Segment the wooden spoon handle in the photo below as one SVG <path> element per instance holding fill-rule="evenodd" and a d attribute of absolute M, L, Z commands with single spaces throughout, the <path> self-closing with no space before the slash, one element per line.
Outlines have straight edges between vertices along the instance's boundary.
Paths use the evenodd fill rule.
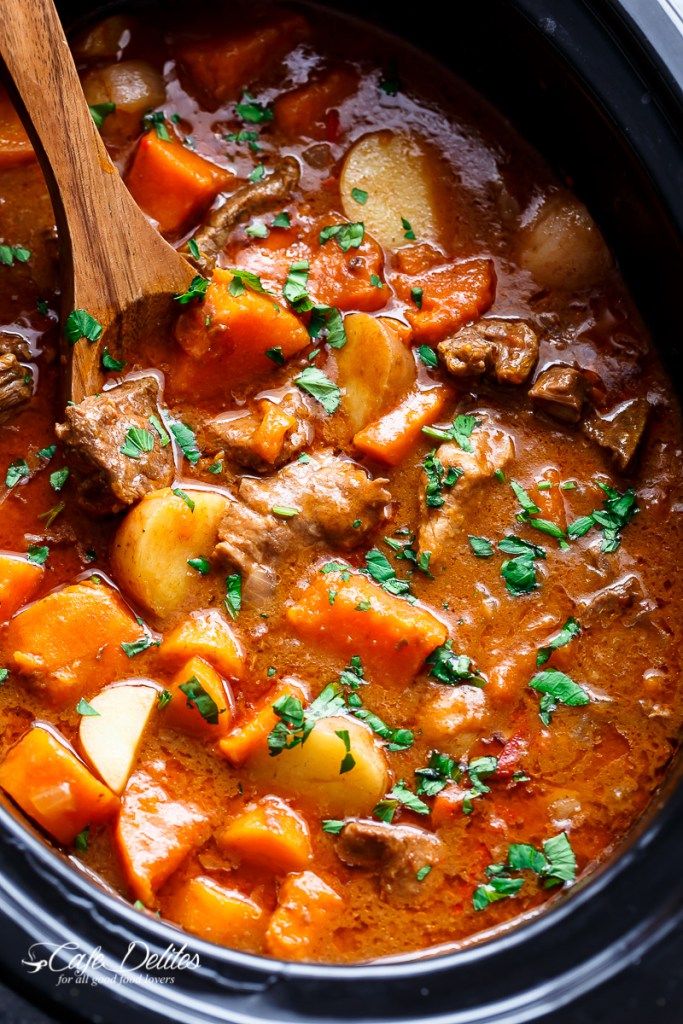
<path fill-rule="evenodd" d="M 70 271 L 75 275 L 76 296 L 64 296 L 67 303 L 72 299 L 91 312 L 122 310 L 159 283 L 158 261 L 168 260 L 169 248 L 148 223 L 121 181 L 90 115 L 66 37 L 52 0 L 0 0 L 0 57 L 12 79 L 9 84 L 19 112 L 38 155 L 50 191 L 61 240 L 66 287 Z"/>

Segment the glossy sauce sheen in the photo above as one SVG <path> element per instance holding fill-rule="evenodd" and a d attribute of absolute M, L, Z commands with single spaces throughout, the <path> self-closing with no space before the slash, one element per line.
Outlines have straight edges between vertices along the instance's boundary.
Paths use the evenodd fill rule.
<path fill-rule="evenodd" d="M 468 941 L 534 910 L 553 897 L 529 871 L 519 893 L 476 911 L 471 898 L 488 865 L 504 862 L 511 842 L 535 845 L 566 831 L 582 876 L 606 857 L 646 807 L 676 748 L 682 714 L 680 682 L 681 578 L 676 569 L 681 543 L 681 426 L 677 401 L 616 270 L 608 269 L 597 283 L 569 290 L 540 286 L 518 260 L 520 238 L 549 198 L 564 187 L 507 124 L 464 86 L 407 50 L 395 52 L 401 89 L 391 96 L 379 83 L 394 75 L 385 40 L 328 19 L 309 18 L 310 34 L 258 77 L 244 82 L 261 105 L 306 82 L 314 70 L 339 59 L 359 73 L 358 86 L 306 137 L 284 136 L 275 122 L 241 125 L 233 113 L 240 89 L 210 112 L 175 58 L 188 36 L 160 13 L 155 20 L 134 22 L 122 58 L 146 60 L 164 75 L 168 129 L 243 183 L 260 160 L 269 172 L 283 154 L 301 162 L 301 184 L 291 200 L 256 217 L 268 225 L 280 208 L 290 212 L 293 226 L 262 241 L 237 228 L 218 264 L 250 268 L 285 306 L 268 251 L 288 241 L 295 262 L 297 240 L 341 220 L 341 162 L 355 140 L 380 128 L 415 134 L 427 149 L 438 218 L 431 241 L 448 259 L 492 258 L 498 284 L 488 316 L 524 319 L 542 339 L 535 374 L 558 362 L 591 371 L 602 410 L 641 395 L 650 405 L 647 431 L 627 475 L 619 474 L 607 453 L 581 431 L 533 410 L 525 385 L 511 387 L 483 377 L 456 379 L 417 360 L 420 388 L 442 381 L 448 389 L 439 425 L 467 412 L 506 431 L 516 448 L 502 481 L 492 476 L 463 506 L 463 526 L 429 576 L 410 573 L 412 593 L 446 626 L 455 651 L 471 656 L 487 685 L 443 686 L 423 667 L 406 682 L 367 672 L 362 701 L 391 726 L 413 729 L 416 741 L 409 750 L 385 752 L 391 781 L 404 780 L 411 790 L 434 749 L 461 760 L 503 755 L 513 770 L 493 774 L 467 814 L 460 805 L 442 824 L 399 807 L 393 822 L 437 832 L 445 854 L 407 901 L 387 894 L 376 871 L 346 865 L 335 852 L 336 837 L 322 831 L 320 811 L 315 802 L 276 787 L 256 767 L 233 768 L 211 743 L 164 724 L 164 710 L 155 713 L 136 760 L 131 785 L 144 793 L 162 786 L 179 829 L 195 813 L 204 823 L 191 849 L 147 904 L 174 921 L 179 890 L 194 876 L 241 893 L 263 910 L 263 925 L 281 901 L 287 873 L 231 856 L 214 838 L 253 801 L 273 793 L 306 818 L 314 854 L 306 868 L 344 898 L 326 913 L 313 942 L 290 948 L 290 956 L 330 962 L 360 961 Z M 244 677 L 232 684 L 238 725 L 279 680 L 294 677 L 314 696 L 339 675 L 349 659 L 296 635 L 285 613 L 326 561 L 340 558 L 361 569 L 367 549 L 379 547 L 403 579 L 412 566 L 394 558 L 382 539 L 405 527 L 416 532 L 425 511 L 422 460 L 440 442 L 420 437 L 400 464 L 391 467 L 358 455 L 340 417 L 312 402 L 314 434 L 305 451 L 333 448 L 389 482 L 391 517 L 353 551 L 299 545 L 278 569 L 277 589 L 243 605 L 233 628 L 247 656 Z M 51 207 L 36 163 L 0 169 L 0 239 L 32 250 L 29 263 L 0 267 L 1 329 L 26 340 L 37 372 L 37 392 L 28 406 L 0 430 L 0 468 L 54 443 L 54 422 L 59 421 L 57 252 Z M 50 550 L 37 598 L 94 571 L 118 582 L 109 560 L 112 540 L 122 516 L 98 519 L 78 509 L 74 478 L 56 495 L 48 476 L 66 464 L 60 447 L 48 465 L 12 489 L 1 487 L 0 548 L 20 552 L 44 543 Z M 277 396 L 306 365 L 316 365 L 335 380 L 337 353 L 323 344 L 311 364 L 310 347 L 255 379 L 225 380 L 218 363 L 191 360 L 172 339 L 151 339 L 145 352 L 126 354 L 126 372 L 154 368 L 165 376 L 165 404 L 195 430 L 211 414 L 257 408 L 258 398 Z M 520 510 L 509 480 L 530 491 L 541 478 L 553 479 L 570 522 L 600 507 L 605 497 L 595 481 L 636 490 L 640 511 L 625 528 L 617 551 L 603 553 L 597 528 L 562 550 L 554 540 L 515 519 Z M 0 746 L 3 756 L 36 720 L 50 723 L 80 753 L 75 705 L 50 702 L 33 679 L 13 670 L 0 690 Z M 537 652 L 571 615 L 583 630 L 544 667 L 563 671 L 588 691 L 590 704 L 556 709 L 548 726 L 539 719 L 539 694 L 529 688 Z M 475 558 L 466 536 L 497 540 L 511 533 L 544 547 L 547 556 L 536 564 L 539 588 L 513 597 L 501 577 L 502 554 Z M 67 851 L 126 898 L 133 900 L 113 839 L 116 818 L 90 830 L 87 850 Z M 226 570 L 216 566 L 205 578 L 188 568 L 191 585 L 184 603 L 160 619 L 135 607 L 151 628 L 166 636 L 194 608 L 223 607 Z M 604 606 L 583 625 L 581 610 L 604 588 L 631 575 L 642 585 L 642 607 Z M 175 673 L 166 668 L 161 645 L 133 657 L 117 678 L 149 678 L 165 688 Z M 235 493 L 240 474 L 211 475 L 205 458 L 194 467 L 180 459 L 176 487 L 200 483 Z M 242 927 L 218 940 L 254 952 L 274 952 L 261 927 Z M 129 166 L 139 134 L 111 143 L 111 153 L 123 173 Z M 374 313 L 405 321 L 406 303 L 384 287 L 385 302 Z M 260 131 L 260 153 L 223 137 L 242 128 Z M 396 253 L 384 251 L 382 276 L 390 285 L 398 267 Z M 208 15 L 193 22 L 193 38 L 216 33 Z M 104 683 L 95 673 L 81 695 L 92 700 Z M 197 217 L 170 240 L 181 243 L 200 223 Z M 48 527 L 41 517 L 62 500 L 65 507 Z M 112 61 L 81 61 L 84 73 Z M 12 654 L 0 635 L 0 666 Z M 558 491 L 557 481 L 573 481 L 575 488 Z"/>

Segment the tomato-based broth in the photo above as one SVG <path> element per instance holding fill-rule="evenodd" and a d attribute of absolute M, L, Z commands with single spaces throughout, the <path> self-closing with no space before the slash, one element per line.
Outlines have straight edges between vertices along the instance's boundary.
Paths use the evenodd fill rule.
<path fill-rule="evenodd" d="M 280 8 L 177 19 L 162 12 L 110 17 L 71 40 L 87 100 L 110 154 L 144 213 L 197 269 L 170 336 L 148 338 L 140 351 L 100 351 L 105 387 L 77 405 L 63 407 L 59 355 L 99 342 L 100 325 L 88 310 L 59 312 L 57 240 L 50 201 L 32 151 L 7 100 L 0 104 L 0 504 L 1 788 L 44 835 L 137 907 L 220 944 L 283 959 L 352 962 L 467 941 L 539 909 L 604 860 L 646 807 L 676 749 L 683 710 L 680 687 L 681 426 L 677 401 L 593 218 L 512 129 L 462 84 L 411 51 L 331 15 Z"/>

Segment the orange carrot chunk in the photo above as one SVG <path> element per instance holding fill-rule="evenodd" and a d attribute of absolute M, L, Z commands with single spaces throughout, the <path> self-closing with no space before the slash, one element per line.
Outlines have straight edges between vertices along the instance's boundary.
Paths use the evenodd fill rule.
<path fill-rule="evenodd" d="M 207 359 L 215 360 L 217 373 L 232 387 L 236 378 L 247 379 L 256 374 L 272 373 L 276 364 L 265 354 L 269 350 L 279 350 L 282 359 L 287 359 L 311 343 L 307 331 L 297 318 L 270 295 L 257 292 L 248 287 L 235 296 L 229 289 L 234 274 L 217 268 L 214 272 L 203 303 L 186 307 L 176 323 L 176 339 L 185 352 L 195 360 L 201 360 L 200 369 L 202 377 L 207 373 Z"/>
<path fill-rule="evenodd" d="M 68 844 L 87 826 L 95 826 L 107 820 L 116 813 L 119 803 L 118 798 L 110 789 L 94 777 L 68 746 L 54 734 L 40 725 L 30 729 L 8 753 L 0 766 L 0 785 L 28 816 L 62 844 Z"/>
<path fill-rule="evenodd" d="M 225 888 L 210 877 L 198 876 L 185 881 L 164 903 L 164 915 L 189 932 L 216 943 L 238 949 L 253 949 L 261 940 L 265 925 L 263 908 L 254 900 L 246 896 L 238 890 Z"/>
<path fill-rule="evenodd" d="M 194 656 L 178 672 L 168 688 L 172 700 L 165 706 L 163 722 L 170 727 L 206 740 L 216 740 L 230 731 L 233 711 L 232 696 L 226 683 L 210 664 L 202 658 Z"/>
<path fill-rule="evenodd" d="M 300 636 L 342 656 L 360 655 L 371 677 L 401 686 L 414 676 L 428 655 L 447 640 L 447 627 L 428 611 L 388 593 L 364 576 L 344 568 L 326 573 L 317 573 L 299 600 L 287 609 L 287 617 Z"/>
<path fill-rule="evenodd" d="M 191 851 L 202 844 L 209 835 L 208 817 L 191 801 L 172 800 L 163 783 L 166 767 L 165 762 L 155 762 L 149 766 L 136 772 L 129 781 L 123 796 L 121 810 L 115 832 L 115 842 L 128 883 L 135 897 L 150 907 L 155 905 L 155 893 L 173 873 Z"/>
<path fill-rule="evenodd" d="M 426 391 L 416 390 L 409 393 L 400 405 L 375 422 L 370 424 L 354 436 L 354 445 L 364 454 L 390 465 L 398 465 L 409 455 L 421 436 L 422 427 L 431 424 L 437 419 L 446 398 L 445 389 L 436 388 Z"/>
<path fill-rule="evenodd" d="M 32 597 L 39 585 L 44 574 L 44 570 L 42 566 L 29 561 L 27 557 L 17 553 L 7 552 L 0 552 L 0 622 L 5 622 L 28 600 Z"/>
<path fill-rule="evenodd" d="M 279 404 L 266 400 L 259 402 L 259 409 L 264 414 L 251 442 L 251 448 L 265 461 L 273 464 L 282 451 L 286 435 L 297 427 L 297 419 L 283 410 Z"/>
<path fill-rule="evenodd" d="M 281 874 L 302 870 L 313 856 L 309 830 L 305 820 L 282 800 L 274 796 L 267 796 L 249 806 L 216 835 L 216 841 L 221 848 L 258 867 Z"/>
<path fill-rule="evenodd" d="M 470 321 L 482 315 L 492 304 L 495 297 L 496 278 L 492 260 L 475 259 L 467 261 L 437 266 L 415 276 L 407 275 L 396 275 L 393 282 L 398 296 L 409 305 L 406 316 L 414 331 L 416 341 L 435 344 Z M 415 288 L 422 289 L 418 305 L 415 300 Z"/>
<path fill-rule="evenodd" d="M 266 948 L 271 955 L 287 960 L 307 959 L 326 933 L 332 931 L 331 916 L 340 913 L 343 906 L 343 899 L 333 888 L 311 871 L 305 871 L 300 874 L 289 875 L 282 883 L 278 897 L 278 904 L 271 918 L 266 934 Z"/>
<path fill-rule="evenodd" d="M 4 89 L 0 89 L 0 169 L 12 167 L 31 162 L 36 160 L 36 155 L 29 139 L 17 114 Z"/>
<path fill-rule="evenodd" d="M 299 87 L 278 97 L 274 105 L 274 113 L 277 126 L 284 132 L 292 137 L 302 135 L 317 137 L 324 133 L 326 113 L 344 100 L 356 89 L 358 82 L 358 75 L 348 67 L 331 68 Z"/>
<path fill-rule="evenodd" d="M 168 663 L 177 664 L 187 661 L 196 656 L 205 660 L 227 679 L 239 679 L 244 673 L 244 656 L 241 646 L 230 625 L 217 609 L 200 609 L 193 612 L 176 627 L 165 639 L 160 649 L 160 657 Z"/>
<path fill-rule="evenodd" d="M 125 179 L 131 193 L 143 212 L 156 221 L 161 232 L 166 235 L 177 235 L 187 226 L 199 219 L 217 195 L 235 181 L 235 176 L 188 149 L 179 142 L 163 140 L 152 130 L 140 139 L 131 165 Z"/>
<path fill-rule="evenodd" d="M 114 590 L 106 585 L 84 581 L 51 593 L 30 605 L 14 617 L 7 626 L 6 641 L 10 665 L 22 673 L 33 676 L 50 697 L 57 701 L 65 701 L 83 693 L 95 677 L 100 686 L 112 681 L 129 661 L 120 645 L 140 638 L 142 630 Z"/>
<path fill-rule="evenodd" d="M 231 98 L 283 57 L 307 33 L 307 24 L 301 16 L 287 11 L 269 19 L 265 24 L 224 35 L 201 40 L 193 40 L 180 45 L 176 51 L 179 62 L 205 100 L 210 102 L 214 108 L 227 99 Z"/>
<path fill-rule="evenodd" d="M 303 689 L 290 680 L 283 680 L 272 689 L 255 708 L 250 712 L 242 723 L 219 741 L 218 747 L 222 754 L 235 766 L 240 766 L 256 752 L 265 748 L 268 735 L 279 720 L 272 708 L 273 704 L 283 696 L 293 696 L 302 700 L 306 698 Z"/>

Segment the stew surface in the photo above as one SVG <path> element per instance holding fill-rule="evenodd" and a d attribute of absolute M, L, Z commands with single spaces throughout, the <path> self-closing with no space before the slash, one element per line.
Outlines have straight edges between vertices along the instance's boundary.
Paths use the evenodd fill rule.
<path fill-rule="evenodd" d="M 136 202 L 198 269 L 171 337 L 150 337 L 141 352 L 101 351 L 104 388 L 77 406 L 60 405 L 59 351 L 98 343 L 99 323 L 86 309 L 58 317 L 56 233 L 40 169 L 6 98 L 0 103 L 0 595 L 0 785 L 9 800 L 75 861 L 140 908 L 223 945 L 286 959 L 353 962 L 471 940 L 538 909 L 605 858 L 646 807 L 674 752 L 681 724 L 681 424 L 677 402 L 597 227 L 584 207 L 507 124 L 461 83 L 414 54 L 331 16 L 252 8 L 241 17 L 208 13 L 188 24 L 167 14 L 110 17 L 72 42 L 93 117 Z"/>

